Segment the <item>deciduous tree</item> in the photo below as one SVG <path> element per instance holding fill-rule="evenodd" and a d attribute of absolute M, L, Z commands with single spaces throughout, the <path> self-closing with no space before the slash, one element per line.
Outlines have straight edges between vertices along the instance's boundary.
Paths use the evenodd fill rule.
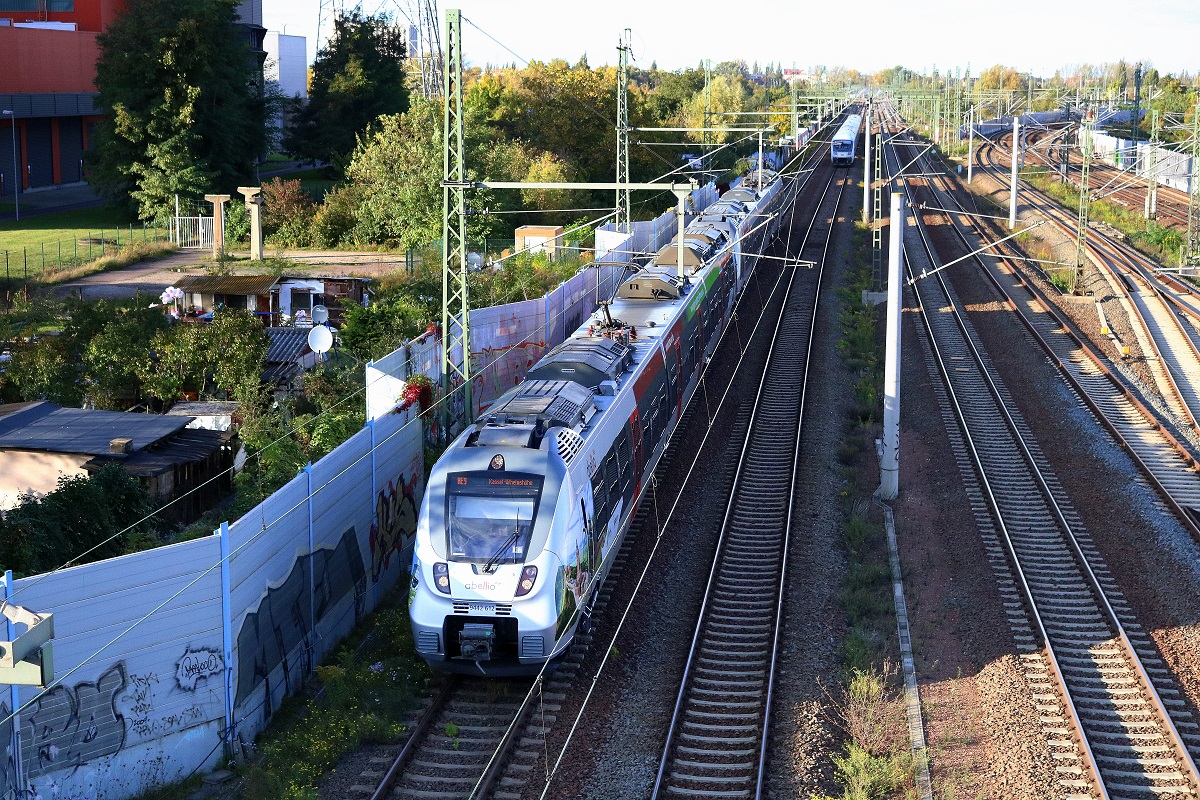
<path fill-rule="evenodd" d="M 405 49 L 405 32 L 383 15 L 365 16 L 356 10 L 335 18 L 333 35 L 318 54 L 312 68 L 309 100 L 285 135 L 284 148 L 298 157 L 337 163 L 349 156 L 356 146 L 356 137 L 362 133 L 380 116 L 403 113 L 408 107 L 408 96 L 404 84 L 403 64 Z"/>
<path fill-rule="evenodd" d="M 97 64 L 98 105 L 107 113 L 99 125 L 90 158 L 92 182 L 108 195 L 131 202 L 143 219 L 162 219 L 169 214 L 175 193 L 196 199 L 207 191 L 229 191 L 251 176 L 254 160 L 262 151 L 265 134 L 258 65 L 236 25 L 236 0 L 129 0 L 124 11 L 99 38 L 100 54 Z"/>

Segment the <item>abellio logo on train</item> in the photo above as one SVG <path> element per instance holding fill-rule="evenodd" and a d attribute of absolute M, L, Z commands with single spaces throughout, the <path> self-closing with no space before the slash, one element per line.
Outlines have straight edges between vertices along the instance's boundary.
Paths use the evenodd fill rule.
<path fill-rule="evenodd" d="M 493 591 L 497 589 L 497 584 L 488 582 L 483 582 L 469 581 L 464 584 L 466 589 L 476 591 Z"/>

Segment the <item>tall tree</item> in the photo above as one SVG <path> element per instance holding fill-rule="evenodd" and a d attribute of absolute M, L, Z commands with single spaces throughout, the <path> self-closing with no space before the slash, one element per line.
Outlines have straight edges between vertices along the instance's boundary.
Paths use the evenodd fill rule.
<path fill-rule="evenodd" d="M 131 201 L 143 219 L 163 219 L 169 214 L 175 193 L 195 199 L 209 191 L 229 191 L 251 176 L 255 157 L 262 153 L 265 133 L 259 67 L 237 25 L 236 0 L 129 0 L 124 11 L 99 38 L 100 56 L 97 62 L 98 105 L 106 111 L 89 158 L 93 184 L 115 199 Z"/>
<path fill-rule="evenodd" d="M 383 15 L 365 17 L 357 9 L 335 18 L 333 35 L 317 56 L 312 68 L 309 102 L 295 118 L 284 139 L 284 149 L 301 158 L 340 163 L 354 150 L 358 136 L 381 115 L 400 114 L 408 109 L 408 95 L 404 85 L 403 62 L 406 50 L 404 31 Z"/>

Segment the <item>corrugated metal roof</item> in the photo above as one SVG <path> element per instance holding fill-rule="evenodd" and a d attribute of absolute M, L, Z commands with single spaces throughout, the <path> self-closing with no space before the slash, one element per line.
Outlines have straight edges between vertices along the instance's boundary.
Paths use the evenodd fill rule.
<path fill-rule="evenodd" d="M 270 342 L 265 361 L 269 364 L 290 363 L 295 362 L 308 351 L 308 336 L 311 328 L 266 327 Z"/>
<path fill-rule="evenodd" d="M 237 412 L 241 403 L 234 401 L 185 401 L 176 403 L 165 413 L 176 416 L 194 416 L 232 415 Z"/>
<path fill-rule="evenodd" d="M 122 466 L 131 476 L 148 477 L 160 474 L 177 465 L 205 460 L 223 444 L 233 438 L 234 433 L 199 429 L 185 429 L 174 435 L 160 445 L 131 455 L 122 461 Z M 99 458 L 93 461 L 99 466 L 109 459 Z"/>
<path fill-rule="evenodd" d="M 183 290 L 193 292 L 244 295 L 267 295 L 279 280 L 275 276 L 261 275 L 206 276 L 187 276 L 176 282 L 175 286 Z"/>
<path fill-rule="evenodd" d="M 48 402 L 40 402 L 0 417 L 0 448 L 97 455 L 108 454 L 110 441 L 115 438 L 131 438 L 133 451 L 140 450 L 185 427 L 192 418 L 188 417 L 64 408 Z"/>

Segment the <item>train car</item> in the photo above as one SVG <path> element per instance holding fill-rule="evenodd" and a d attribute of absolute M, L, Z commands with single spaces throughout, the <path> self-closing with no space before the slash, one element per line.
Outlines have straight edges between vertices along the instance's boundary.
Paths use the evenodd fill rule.
<path fill-rule="evenodd" d="M 610 568 L 654 470 L 754 266 L 754 252 L 775 233 L 780 217 L 771 213 L 785 196 L 778 174 L 755 171 L 686 227 L 681 268 L 678 239 L 662 248 L 645 267 L 621 282 L 612 300 L 533 366 L 523 381 L 500 397 L 449 446 L 432 470 L 418 518 L 410 591 L 410 615 L 417 652 L 436 670 L 487 675 L 531 674 L 564 654 Z"/>
<path fill-rule="evenodd" d="M 831 141 L 831 163 L 835 165 L 851 165 L 854 161 L 859 133 L 862 122 L 862 115 L 850 114 L 844 121 Z"/>

